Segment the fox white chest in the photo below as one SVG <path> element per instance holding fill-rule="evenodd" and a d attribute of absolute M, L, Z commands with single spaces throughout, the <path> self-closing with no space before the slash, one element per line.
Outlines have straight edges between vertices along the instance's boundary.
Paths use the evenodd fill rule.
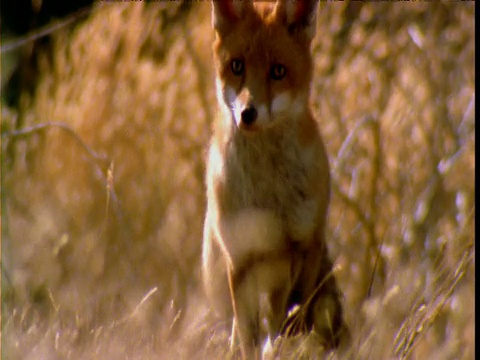
<path fill-rule="evenodd" d="M 315 230 L 319 216 L 319 196 L 315 192 L 316 187 L 312 187 L 312 178 L 316 160 L 319 155 L 314 147 L 310 148 L 301 147 L 295 140 L 286 136 L 272 136 L 268 134 L 253 135 L 235 134 L 222 150 L 215 143 L 212 147 L 210 157 L 210 176 L 218 177 L 212 183 L 216 185 L 219 216 L 224 218 L 234 216 L 249 209 L 269 211 L 279 219 L 284 235 L 294 241 L 303 241 L 310 237 Z"/>

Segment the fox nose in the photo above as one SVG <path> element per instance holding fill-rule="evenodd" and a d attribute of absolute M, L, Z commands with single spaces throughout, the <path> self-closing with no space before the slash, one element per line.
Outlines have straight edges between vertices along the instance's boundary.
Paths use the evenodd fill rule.
<path fill-rule="evenodd" d="M 249 106 L 241 112 L 241 118 L 242 122 L 246 125 L 250 125 L 254 123 L 256 121 L 257 115 L 257 111 L 254 106 L 250 106 L 252 105 Z"/>

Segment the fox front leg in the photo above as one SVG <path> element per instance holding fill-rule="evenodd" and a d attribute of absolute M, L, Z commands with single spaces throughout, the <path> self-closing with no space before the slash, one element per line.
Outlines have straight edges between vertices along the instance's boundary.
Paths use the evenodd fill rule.
<path fill-rule="evenodd" d="M 237 338 L 240 343 L 240 348 L 243 360 L 261 360 L 259 348 L 259 312 L 258 295 L 256 291 L 249 282 L 248 276 L 245 278 L 239 279 L 232 266 L 228 270 L 228 278 L 234 317 L 232 324 L 232 331 L 230 344 L 231 349 L 235 348 Z"/>

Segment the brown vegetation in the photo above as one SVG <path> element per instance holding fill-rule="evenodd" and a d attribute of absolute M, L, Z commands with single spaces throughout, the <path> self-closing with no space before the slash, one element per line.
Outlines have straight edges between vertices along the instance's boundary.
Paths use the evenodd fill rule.
<path fill-rule="evenodd" d="M 211 316 L 200 287 L 199 266 L 204 210 L 204 161 L 215 105 L 211 51 L 212 34 L 209 2 L 100 3 L 89 18 L 75 28 L 56 31 L 49 50 L 38 54 L 39 72 L 34 93 L 23 92 L 17 109 L 2 107 L 2 356 L 7 359 L 149 359 L 232 358 L 228 351 L 228 329 Z M 317 36 L 314 41 L 315 67 L 312 102 L 325 139 L 333 174 L 332 203 L 327 237 L 344 297 L 346 317 L 352 333 L 352 343 L 333 357 L 363 359 L 407 358 L 474 359 L 474 96 L 474 3 L 365 3 L 321 2 L 319 12 Z M 277 344 L 284 358 L 319 358 L 313 335 Z"/>

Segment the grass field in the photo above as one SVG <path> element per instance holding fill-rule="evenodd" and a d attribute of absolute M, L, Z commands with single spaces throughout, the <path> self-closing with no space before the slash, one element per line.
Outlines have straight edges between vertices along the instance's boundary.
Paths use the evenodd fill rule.
<path fill-rule="evenodd" d="M 204 299 L 200 279 L 200 258 L 203 216 L 205 208 L 204 180 L 205 156 L 216 106 L 211 51 L 212 34 L 209 2 L 96 3 L 93 13 L 83 22 L 56 31 L 24 70 L 32 86 L 19 90 L 18 106 L 8 107 L 2 100 L 2 334 L 2 359 L 235 359 L 228 347 L 229 328 L 214 317 Z M 474 297 L 475 129 L 474 2 L 320 2 L 317 35 L 312 46 L 315 62 L 311 102 L 325 140 L 332 171 L 332 198 L 327 235 L 351 333 L 351 342 L 337 352 L 325 353 L 316 344 L 314 334 L 276 343 L 280 359 L 475 359 Z"/>

